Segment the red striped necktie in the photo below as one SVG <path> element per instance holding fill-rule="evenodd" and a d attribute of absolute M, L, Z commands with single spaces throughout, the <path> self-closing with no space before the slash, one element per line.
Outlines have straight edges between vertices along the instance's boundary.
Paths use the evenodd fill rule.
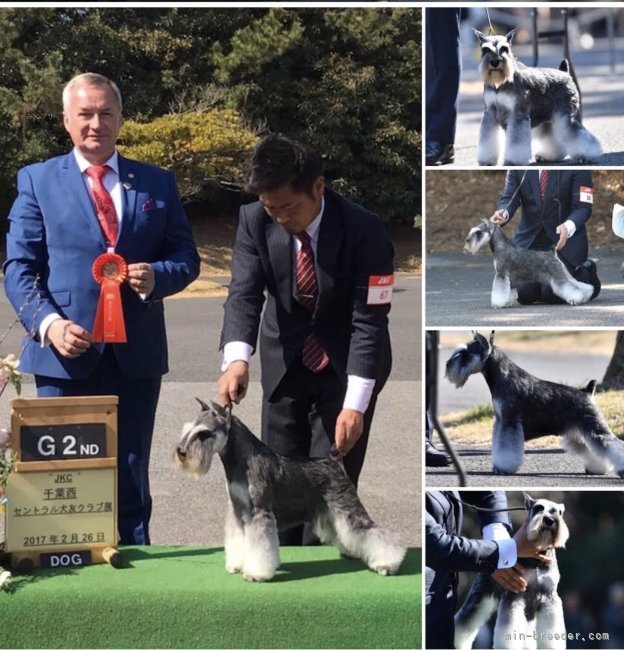
<path fill-rule="evenodd" d="M 549 175 L 549 170 L 545 169 L 540 171 L 539 175 L 539 179 L 540 191 L 542 202 L 545 196 Z"/>
<path fill-rule="evenodd" d="M 315 307 L 318 296 L 318 286 L 314 263 L 314 256 L 309 236 L 305 231 L 295 236 L 301 241 L 301 248 L 296 257 L 296 287 L 300 304 L 311 312 Z M 329 357 L 314 334 L 309 334 L 304 342 L 302 350 L 302 364 L 313 373 L 318 373 L 326 367 L 329 362 Z"/>
<path fill-rule="evenodd" d="M 102 183 L 104 177 L 111 168 L 106 165 L 102 166 L 92 166 L 86 169 L 85 173 L 92 179 L 93 183 L 91 190 L 92 197 L 95 205 L 97 217 L 103 231 L 109 247 L 114 247 L 118 236 L 119 225 L 115 208 L 114 203 L 111 196 Z"/>

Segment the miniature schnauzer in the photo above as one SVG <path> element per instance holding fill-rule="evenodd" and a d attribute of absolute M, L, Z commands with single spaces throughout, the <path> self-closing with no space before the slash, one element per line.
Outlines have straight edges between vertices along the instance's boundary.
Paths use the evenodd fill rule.
<path fill-rule="evenodd" d="M 554 294 L 571 305 L 583 304 L 590 300 L 594 292 L 594 287 L 590 284 L 581 282 L 573 278 L 554 250 L 550 251 L 537 251 L 518 247 L 504 234 L 499 226 L 484 218 L 480 225 L 472 228 L 467 235 L 464 247 L 465 251 L 475 254 L 487 243 L 494 256 L 494 265 L 495 273 L 491 295 L 491 305 L 495 308 L 511 307 L 517 298 L 517 288 L 520 284 L 537 282 L 549 284 Z"/>
<path fill-rule="evenodd" d="M 398 544 L 393 535 L 375 524 L 361 503 L 354 487 L 344 470 L 339 452 L 333 447 L 330 459 L 297 461 L 275 453 L 254 436 L 240 420 L 231 414 L 231 408 L 199 400 L 201 411 L 195 421 L 185 424 L 175 454 L 175 460 L 185 470 L 198 476 L 208 473 L 214 454 L 219 454 L 224 467 L 229 497 L 225 526 L 225 540 L 226 570 L 230 573 L 241 572 L 247 581 L 267 581 L 273 578 L 280 563 L 278 532 L 308 521 L 313 523 L 315 533 L 323 543 L 334 544 L 343 555 L 363 560 L 371 569 L 383 576 L 397 574 L 407 549 Z"/>
<path fill-rule="evenodd" d="M 516 28 L 504 36 L 487 36 L 474 29 L 481 44 L 481 56 L 479 71 L 484 80 L 484 99 L 485 107 L 481 122 L 477 157 L 479 165 L 497 165 L 500 159 L 502 131 L 505 131 L 504 165 L 527 165 L 532 157 L 532 137 L 535 138 L 533 153 L 537 161 L 553 162 L 563 160 L 567 155 L 577 164 L 596 161 L 603 152 L 599 141 L 582 125 L 580 95 L 574 80 L 570 74 L 568 61 L 564 59 L 558 69 L 527 67 L 515 58 L 511 50 L 511 44 Z"/>
<path fill-rule="evenodd" d="M 518 558 L 518 562 L 526 569 L 523 575 L 528 584 L 525 592 L 513 593 L 504 589 L 488 574 L 480 573 L 473 584 L 464 603 L 455 616 L 455 647 L 470 649 L 480 628 L 497 609 L 497 615 L 492 647 L 501 649 L 522 647 L 553 648 L 566 648 L 566 639 L 552 637 L 565 637 L 565 627 L 562 602 L 557 592 L 560 577 L 555 550 L 551 549 L 543 553 L 552 559 L 549 564 L 536 558 Z M 564 505 L 545 499 L 533 499 L 525 494 L 525 506 L 528 516 L 527 536 L 530 541 L 537 542 L 543 549 L 552 546 L 563 549 L 570 534 L 563 519 Z"/>
<path fill-rule="evenodd" d="M 504 352 L 494 345 L 494 331 L 489 340 L 478 332 L 474 332 L 473 340 L 456 348 L 446 365 L 446 378 L 458 388 L 463 386 L 472 374 L 482 373 L 490 389 L 495 417 L 492 448 L 493 472 L 500 474 L 513 474 L 522 466 L 525 441 L 549 435 L 561 435 L 564 449 L 579 456 L 588 474 L 605 474 L 611 469 L 624 479 L 624 443 L 613 434 L 596 405 L 594 400 L 595 380 L 590 381 L 585 389 L 579 389 L 537 378 L 525 371 L 508 358 Z"/>

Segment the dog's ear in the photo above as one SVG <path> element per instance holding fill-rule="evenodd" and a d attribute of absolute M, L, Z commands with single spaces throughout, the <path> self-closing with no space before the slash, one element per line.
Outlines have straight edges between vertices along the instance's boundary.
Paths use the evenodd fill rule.
<path fill-rule="evenodd" d="M 535 502 L 535 498 L 534 500 L 528 493 L 524 492 L 523 491 L 524 499 L 524 506 L 528 513 L 531 509 Z"/>
<path fill-rule="evenodd" d="M 518 28 L 516 27 L 505 35 L 505 39 L 511 44 L 513 38 Z"/>
<path fill-rule="evenodd" d="M 487 40 L 487 36 L 481 32 L 473 28 L 473 31 L 481 43 L 485 42 Z"/>
<path fill-rule="evenodd" d="M 197 397 L 195 397 L 196 400 L 200 405 L 202 411 L 209 411 L 210 409 L 210 407 L 204 401 Z"/>

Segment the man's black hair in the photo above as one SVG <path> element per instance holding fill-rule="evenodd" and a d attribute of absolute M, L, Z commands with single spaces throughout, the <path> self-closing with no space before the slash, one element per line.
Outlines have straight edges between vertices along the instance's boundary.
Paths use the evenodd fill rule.
<path fill-rule="evenodd" d="M 273 191 L 282 186 L 289 185 L 297 192 L 304 192 L 311 195 L 315 181 L 323 174 L 323 166 L 321 156 L 311 146 L 282 134 L 271 134 L 263 139 L 256 147 L 247 163 L 245 191 L 258 195 Z"/>

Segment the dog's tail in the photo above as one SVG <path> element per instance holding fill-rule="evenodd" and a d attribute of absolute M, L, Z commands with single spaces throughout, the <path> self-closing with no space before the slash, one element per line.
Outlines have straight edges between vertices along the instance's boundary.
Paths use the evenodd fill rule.
<path fill-rule="evenodd" d="M 572 65 L 570 61 L 566 58 L 563 58 L 559 66 L 559 70 L 565 73 L 570 75 L 574 83 L 578 93 L 579 97 L 579 119 L 583 120 L 582 119 L 582 112 L 581 91 L 576 74 Z"/>
<path fill-rule="evenodd" d="M 587 385 L 583 392 L 585 392 L 592 396 L 594 395 L 597 383 L 596 380 L 591 380 Z"/>

